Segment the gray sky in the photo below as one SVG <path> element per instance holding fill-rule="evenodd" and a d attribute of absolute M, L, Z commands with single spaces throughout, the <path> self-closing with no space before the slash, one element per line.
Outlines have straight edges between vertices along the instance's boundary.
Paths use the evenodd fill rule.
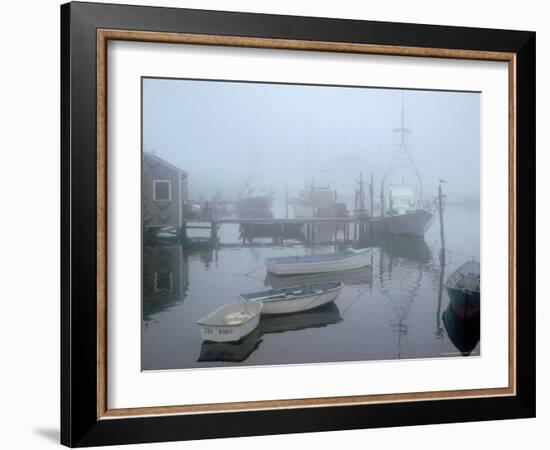
<path fill-rule="evenodd" d="M 309 177 L 328 180 L 337 190 L 340 198 L 352 198 L 356 179 L 361 169 L 366 177 L 373 171 L 375 178 L 375 193 L 379 191 L 380 181 L 397 149 L 401 137 L 392 130 L 400 126 L 402 90 L 292 85 L 185 80 L 143 79 L 143 147 L 189 172 L 190 197 L 198 199 L 201 192 L 206 200 L 219 188 L 228 198 L 235 198 L 247 177 L 254 152 L 259 152 L 264 181 L 281 195 L 287 182 L 291 196 L 303 187 L 307 156 Z M 405 126 L 413 131 L 407 135 L 408 150 L 422 177 L 425 197 L 435 195 L 438 178 L 446 179 L 446 192 L 479 197 L 480 121 L 480 94 L 474 93 L 446 92 L 405 90 Z"/>

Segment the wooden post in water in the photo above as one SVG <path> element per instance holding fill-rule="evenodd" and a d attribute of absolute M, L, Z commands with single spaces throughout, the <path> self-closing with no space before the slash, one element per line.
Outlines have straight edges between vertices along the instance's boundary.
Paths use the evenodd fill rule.
<path fill-rule="evenodd" d="M 289 203 L 288 194 L 288 184 L 286 181 L 285 186 L 285 218 L 288 219 L 288 207 Z"/>
<path fill-rule="evenodd" d="M 394 214 L 393 205 L 392 191 L 390 188 L 389 193 L 389 206 L 390 224 L 389 222 L 390 228 L 390 233 L 393 233 L 393 218 Z"/>
<path fill-rule="evenodd" d="M 440 262 L 440 277 L 439 284 L 438 301 L 436 321 L 436 336 L 439 338 L 443 336 L 443 329 L 440 324 L 442 296 L 444 279 L 445 269 L 445 261 L 446 257 L 445 246 L 444 230 L 443 209 L 443 194 L 442 192 L 441 179 L 438 188 L 438 207 L 439 213 L 440 229 L 441 247 L 439 256 Z"/>
<path fill-rule="evenodd" d="M 443 198 L 441 182 L 438 187 L 438 204 L 439 214 L 440 228 L 441 246 L 441 250 L 444 255 L 445 249 L 444 229 L 443 210 Z"/>
<path fill-rule="evenodd" d="M 381 207 L 380 216 L 383 217 L 384 217 L 385 213 L 385 208 L 384 189 L 384 183 L 382 180 L 381 187 L 380 195 Z"/>
<path fill-rule="evenodd" d="M 212 221 L 210 225 L 211 225 L 211 232 L 210 239 L 211 243 L 216 243 L 217 239 L 217 228 L 218 226 L 216 222 Z"/>
<path fill-rule="evenodd" d="M 373 211 L 374 205 L 374 199 L 373 180 L 373 174 L 371 171 L 370 183 L 369 187 L 370 205 L 370 216 L 374 216 L 374 209 Z"/>
<path fill-rule="evenodd" d="M 187 223 L 183 221 L 179 231 L 179 236 L 180 244 L 185 244 L 187 240 Z"/>
<path fill-rule="evenodd" d="M 374 179 L 372 171 L 371 173 L 369 189 L 370 202 L 369 217 L 369 239 L 372 240 L 373 232 L 373 224 L 372 217 L 374 217 Z"/>

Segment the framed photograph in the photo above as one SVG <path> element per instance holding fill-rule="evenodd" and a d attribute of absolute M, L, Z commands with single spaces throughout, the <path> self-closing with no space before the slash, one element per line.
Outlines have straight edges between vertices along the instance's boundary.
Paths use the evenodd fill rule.
<path fill-rule="evenodd" d="M 70 447 L 535 417 L 535 32 L 70 2 L 61 7 L 62 243 L 61 353 L 62 357 L 61 441 Z"/>

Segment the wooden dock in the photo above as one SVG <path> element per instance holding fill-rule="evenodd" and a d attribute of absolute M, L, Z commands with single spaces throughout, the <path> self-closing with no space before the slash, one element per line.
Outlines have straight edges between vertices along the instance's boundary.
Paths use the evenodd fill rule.
<path fill-rule="evenodd" d="M 306 242 L 315 242 L 319 233 L 332 233 L 331 242 L 351 242 L 364 239 L 369 231 L 369 224 L 378 219 L 365 216 L 354 216 L 352 217 L 320 218 L 286 218 L 282 219 L 272 218 L 226 218 L 209 221 L 187 221 L 180 227 L 157 227 L 147 230 L 146 235 L 150 242 L 166 242 L 179 243 L 185 247 L 206 247 L 218 244 L 219 228 L 225 225 L 239 225 L 243 243 L 258 237 L 267 237 L 272 238 L 273 244 L 280 244 L 287 240 L 302 240 Z M 193 230 L 198 230 L 202 236 L 196 236 Z"/>

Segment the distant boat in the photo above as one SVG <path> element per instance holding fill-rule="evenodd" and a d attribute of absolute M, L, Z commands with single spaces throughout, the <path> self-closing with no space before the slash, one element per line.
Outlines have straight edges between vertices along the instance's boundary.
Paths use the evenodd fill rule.
<path fill-rule="evenodd" d="M 250 162 L 249 175 L 239 195 L 238 206 L 238 213 L 240 218 L 272 218 L 272 213 L 271 208 L 275 197 L 273 191 L 266 186 L 261 174 L 260 154 L 256 149 Z"/>
<path fill-rule="evenodd" d="M 270 211 L 274 198 L 273 192 L 269 191 L 259 180 L 253 179 L 247 182 L 240 193 L 239 206 L 240 210 L 252 211 L 259 210 L 263 210 Z"/>
<path fill-rule="evenodd" d="M 313 181 L 310 188 L 300 191 L 299 195 L 289 199 L 289 203 L 293 209 L 295 218 L 325 218 L 344 217 L 348 214 L 345 205 L 336 203 L 336 192 L 328 184 L 324 185 L 315 185 Z"/>
<path fill-rule="evenodd" d="M 310 310 L 332 302 L 337 298 L 343 285 L 341 282 L 326 282 L 307 285 L 297 286 L 287 288 L 270 290 L 244 294 L 240 294 L 241 299 L 247 301 L 254 301 L 263 303 L 262 314 L 284 314 L 293 313 Z"/>
<path fill-rule="evenodd" d="M 367 258 L 370 248 L 359 250 L 347 250 L 339 252 L 298 256 L 273 257 L 264 259 L 267 271 L 275 275 L 292 275 L 331 272 L 355 269 L 369 265 L 370 259 Z"/>
<path fill-rule="evenodd" d="M 218 342 L 232 342 L 240 340 L 257 328 L 263 305 L 261 302 L 245 301 L 224 305 L 220 307 L 207 316 L 198 320 L 197 323 L 199 325 L 201 337 L 204 340 Z"/>
<path fill-rule="evenodd" d="M 459 317 L 466 318 L 470 315 L 479 313 L 480 301 L 480 265 L 478 261 L 470 260 L 465 263 L 452 273 L 448 278 L 445 285 L 447 291 L 454 309 L 456 313 Z"/>

